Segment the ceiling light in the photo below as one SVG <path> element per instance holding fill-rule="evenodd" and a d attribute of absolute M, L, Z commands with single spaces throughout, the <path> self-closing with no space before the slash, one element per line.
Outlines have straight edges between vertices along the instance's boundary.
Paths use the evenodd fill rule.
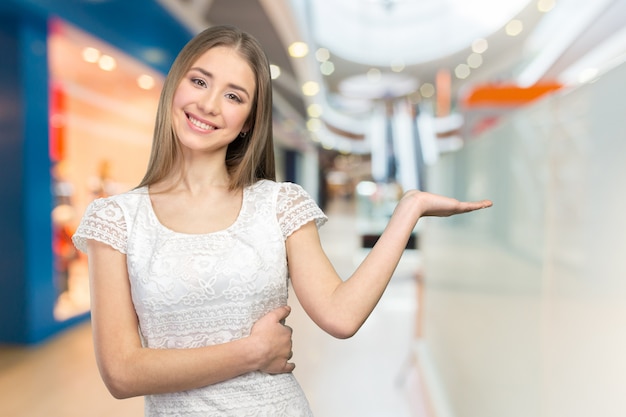
<path fill-rule="evenodd" d="M 324 62 L 330 59 L 330 53 L 328 49 L 324 48 L 318 48 L 315 54 L 316 59 L 320 62 Z"/>
<path fill-rule="evenodd" d="M 92 63 L 96 63 L 98 60 L 100 56 L 100 52 L 98 49 L 91 47 L 87 47 L 83 49 L 82 54 L 83 59 L 87 62 Z"/>
<path fill-rule="evenodd" d="M 483 59 L 481 54 L 476 53 L 472 53 L 467 59 L 467 64 L 468 64 L 470 68 L 475 69 L 481 66 L 483 62 Z"/>
<path fill-rule="evenodd" d="M 466 64 L 459 64 L 455 69 L 455 74 L 458 79 L 463 79 L 467 78 L 470 74 L 471 71 L 469 66 Z"/>
<path fill-rule="evenodd" d="M 304 83 L 302 87 L 302 93 L 306 96 L 314 96 L 319 93 L 319 88 L 320 90 L 318 83 L 311 81 L 307 81 L 309 82 Z"/>
<path fill-rule="evenodd" d="M 335 70 L 335 68 L 334 64 L 330 61 L 326 61 L 320 64 L 320 70 L 322 74 L 327 76 L 332 74 Z"/>
<path fill-rule="evenodd" d="M 539 0 L 537 4 L 537 7 L 538 11 L 543 12 L 548 12 L 552 10 L 554 8 L 555 4 L 555 0 Z"/>
<path fill-rule="evenodd" d="M 472 50 L 473 52 L 481 54 L 485 52 L 488 48 L 488 42 L 486 39 L 480 38 L 475 40 L 472 43 Z"/>
<path fill-rule="evenodd" d="M 307 112 L 310 117 L 317 118 L 321 116 L 322 112 L 322 107 L 318 104 L 317 103 L 313 103 L 307 107 Z"/>
<path fill-rule="evenodd" d="M 279 66 L 272 64 L 271 63 L 270 68 L 271 79 L 276 79 L 280 76 L 281 72 L 281 70 Z"/>
<path fill-rule="evenodd" d="M 307 121 L 306 125 L 307 129 L 311 132 L 317 132 L 321 129 L 322 125 L 321 121 L 316 118 L 312 118 Z"/>
<path fill-rule="evenodd" d="M 381 72 L 380 70 L 376 68 L 371 68 L 373 69 L 368 70 L 367 75 L 368 80 L 371 82 L 376 82 L 380 81 L 381 77 Z"/>
<path fill-rule="evenodd" d="M 523 30 L 523 24 L 520 20 L 516 19 L 512 19 L 505 27 L 505 31 L 507 35 L 512 36 L 516 36 L 520 34 Z"/>
<path fill-rule="evenodd" d="M 103 70 L 108 71 L 113 71 L 116 67 L 116 62 L 114 58 L 108 55 L 103 55 L 99 58 L 98 63 L 99 67 Z"/>
<path fill-rule="evenodd" d="M 288 47 L 288 49 L 289 55 L 295 58 L 299 58 L 303 57 L 307 55 L 309 50 L 307 44 L 303 42 L 298 41 L 293 43 Z"/>
<path fill-rule="evenodd" d="M 419 90 L 421 95 L 425 98 L 429 98 L 433 96 L 435 92 L 435 88 L 433 84 L 429 83 L 423 83 Z"/>
<path fill-rule="evenodd" d="M 149 90 L 153 88 L 155 84 L 154 78 L 146 74 L 143 74 L 137 78 L 137 83 L 139 87 L 145 90 Z"/>
<path fill-rule="evenodd" d="M 392 71 L 395 72 L 400 72 L 404 70 L 405 66 L 405 64 L 403 60 L 399 59 L 392 61 L 390 66 Z"/>

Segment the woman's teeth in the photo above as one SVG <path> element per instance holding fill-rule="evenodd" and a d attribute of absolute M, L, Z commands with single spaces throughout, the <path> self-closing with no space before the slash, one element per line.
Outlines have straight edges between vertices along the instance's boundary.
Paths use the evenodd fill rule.
<path fill-rule="evenodd" d="M 206 130 L 213 130 L 216 129 L 212 126 L 202 122 L 192 117 L 188 117 L 189 121 L 195 126 L 201 129 Z"/>

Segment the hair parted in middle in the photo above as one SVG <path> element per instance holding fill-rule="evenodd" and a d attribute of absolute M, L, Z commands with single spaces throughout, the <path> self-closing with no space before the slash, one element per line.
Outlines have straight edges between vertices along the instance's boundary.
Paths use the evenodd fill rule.
<path fill-rule="evenodd" d="M 173 129 L 172 106 L 175 91 L 186 74 L 199 57 L 210 49 L 220 46 L 233 48 L 249 64 L 255 77 L 256 86 L 251 111 L 244 125 L 247 134 L 238 136 L 228 147 L 225 162 L 230 175 L 230 189 L 236 189 L 250 185 L 260 179 L 275 180 L 275 167 L 272 122 L 272 92 L 269 62 L 265 53 L 258 41 L 249 34 L 233 26 L 223 25 L 208 28 L 197 35 L 186 44 L 175 59 L 165 80 L 158 106 L 151 152 L 146 173 L 137 188 L 150 185 L 162 180 L 173 171 L 182 167 L 182 154 L 179 142 Z"/>

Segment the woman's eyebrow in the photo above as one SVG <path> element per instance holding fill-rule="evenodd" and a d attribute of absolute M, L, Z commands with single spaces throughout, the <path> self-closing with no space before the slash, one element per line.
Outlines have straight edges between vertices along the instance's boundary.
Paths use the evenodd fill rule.
<path fill-rule="evenodd" d="M 239 91 L 243 93 L 249 98 L 250 98 L 250 93 L 243 87 L 236 84 L 230 83 L 228 83 L 228 87 Z M 210 72 L 205 70 L 205 69 L 198 67 L 194 67 L 190 69 L 202 73 L 205 77 L 213 79 L 213 74 Z"/>

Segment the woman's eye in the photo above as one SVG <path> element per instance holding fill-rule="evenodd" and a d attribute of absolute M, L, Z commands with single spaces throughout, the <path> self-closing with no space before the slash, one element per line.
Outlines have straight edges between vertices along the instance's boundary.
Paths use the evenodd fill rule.
<path fill-rule="evenodd" d="M 191 82 L 201 87 L 206 87 L 206 82 L 204 80 L 196 78 L 192 78 Z"/>
<path fill-rule="evenodd" d="M 226 96 L 229 100 L 233 100 L 240 103 L 243 101 L 240 98 L 240 97 L 233 93 L 227 93 Z"/>

